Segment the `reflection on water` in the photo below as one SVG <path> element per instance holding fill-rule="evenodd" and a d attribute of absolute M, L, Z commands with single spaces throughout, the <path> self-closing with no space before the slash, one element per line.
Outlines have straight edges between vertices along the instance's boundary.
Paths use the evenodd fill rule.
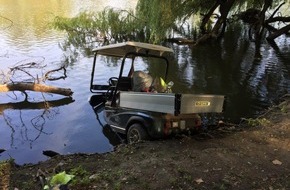
<path fill-rule="evenodd" d="M 14 148 L 18 146 L 15 143 L 16 138 L 18 142 L 22 144 L 29 143 L 29 147 L 32 148 L 32 144 L 42 135 L 51 135 L 52 133 L 45 132 L 44 127 L 47 119 L 52 119 L 58 113 L 57 110 L 51 109 L 47 109 L 39 110 L 39 108 L 36 109 L 38 109 L 37 113 L 33 114 L 31 110 L 28 115 L 27 113 L 29 113 L 22 110 L 22 109 L 18 111 L 13 110 L 6 111 L 2 113 L 4 119 L 4 123 L 11 129 L 11 142 L 10 146 Z M 3 110 L 3 107 L 10 107 L 15 105 L 9 104 L 11 105 L 0 105 Z"/>
<path fill-rule="evenodd" d="M 48 159 L 42 153 L 43 150 L 52 150 L 64 154 L 80 152 L 89 153 L 96 152 L 100 153 L 107 152 L 112 150 L 112 146 L 104 135 L 87 100 L 91 94 L 89 90 L 89 78 L 92 59 L 79 57 L 74 64 L 67 68 L 67 74 L 69 77 L 64 80 L 52 81 L 46 83 L 50 85 L 67 88 L 71 88 L 74 93 L 72 99 L 49 94 L 45 95 L 49 108 L 44 105 L 42 94 L 38 93 L 29 93 L 29 102 L 21 102 L 18 98 L 25 98 L 19 93 L 0 93 L 0 149 L 6 150 L 0 154 L 0 160 L 8 159 L 12 157 L 19 164 L 35 162 Z M 50 0 L 43 1 L 33 0 L 0 0 L 0 32 L 0 68 L 1 72 L 7 73 L 9 68 L 16 65 L 34 62 L 46 65 L 48 70 L 58 68 L 68 60 L 67 56 L 59 46 L 63 41 L 65 37 L 64 33 L 52 29 L 49 24 L 55 16 L 64 16 L 71 17 L 76 15 L 82 10 L 89 10 L 98 11 L 107 6 L 122 8 L 134 7 L 137 1 L 101 0 L 87 0 L 89 1 L 75 0 L 58 1 Z"/>
<path fill-rule="evenodd" d="M 90 0 L 86 1 L 78 0 L 68 0 L 62 1 L 48 0 L 44 1 L 32 0 L 0 0 L 0 10 L 1 14 L 0 21 L 0 41 L 1 47 L 5 47 L 4 49 L 0 49 L 0 58 L 8 58 L 0 61 L 0 69 L 4 68 L 3 64 L 14 64 L 19 61 L 33 57 L 44 57 L 47 63 L 53 63 L 58 62 L 62 59 L 61 55 L 63 54 L 62 50 L 58 47 L 58 43 L 62 42 L 64 37 L 64 33 L 52 29 L 50 23 L 54 18 L 56 16 L 72 17 L 76 15 L 81 11 L 85 10 L 100 11 L 107 6 L 119 8 L 133 8 L 136 4 L 138 0 L 133 0 L 129 1 L 125 0 L 120 1 L 118 0 L 111 0 L 107 1 L 101 0 Z"/>
<path fill-rule="evenodd" d="M 105 123 L 102 117 L 102 113 L 97 114 L 98 120 L 87 99 L 91 96 L 89 89 L 92 57 L 85 57 L 77 55 L 73 65 L 68 57 L 59 46 L 65 38 L 65 34 L 51 29 L 48 24 L 55 15 L 62 16 L 74 16 L 81 10 L 100 10 L 109 5 L 120 8 L 134 7 L 137 1 L 120 0 L 90 0 L 86 1 L 78 0 L 55 1 L 51 0 L 44 1 L 30 0 L 0 0 L 0 7 L 1 15 L 7 19 L 0 18 L 0 45 L 5 48 L 0 49 L 0 70 L 6 72 L 8 68 L 17 64 L 34 61 L 46 65 L 48 69 L 57 68 L 68 60 L 67 76 L 66 80 L 49 81 L 49 85 L 71 88 L 74 93 L 72 99 L 47 94 L 44 99 L 48 101 L 48 107 L 44 102 L 42 95 L 30 93 L 29 102 L 21 102 L 19 98 L 24 97 L 16 91 L 17 101 L 14 94 L 6 94 L 0 93 L 0 149 L 6 149 L 0 155 L 0 161 L 12 157 L 20 164 L 39 161 L 48 159 L 42 154 L 42 150 L 52 150 L 61 154 L 66 154 L 80 152 L 90 153 L 95 152 L 101 153 L 111 151 L 114 145 L 118 142 L 118 138 Z M 266 43 L 261 46 L 262 59 L 258 60 L 254 59 L 255 48 L 253 43 L 245 40 L 244 32 L 234 29 L 227 31 L 227 37 L 218 43 L 206 44 L 197 47 L 179 46 L 167 44 L 175 50 L 175 58 L 171 62 L 169 81 L 174 81 L 173 91 L 184 93 L 197 93 L 222 94 L 227 96 L 225 118 L 236 122 L 242 117 L 252 117 L 268 106 L 274 103 L 282 95 L 290 91 L 290 57 L 289 48 L 290 40 L 282 37 L 276 39 L 279 49 L 273 49 Z M 107 81 L 108 75 L 117 75 L 118 71 L 119 60 L 112 61 L 101 56 L 98 77 L 103 82 Z M 162 71 L 155 65 L 145 65 L 140 62 L 144 60 L 136 60 L 140 63 L 137 69 L 146 69 L 156 77 Z"/>
<path fill-rule="evenodd" d="M 173 90 L 180 91 L 186 93 L 199 93 L 222 94 L 227 95 L 226 104 L 225 117 L 233 121 L 238 121 L 242 117 L 254 117 L 267 107 L 273 105 L 281 96 L 290 91 L 290 69 L 289 65 L 290 61 L 290 55 L 289 50 L 290 39 L 278 38 L 277 43 L 279 42 L 279 50 L 275 50 L 266 43 L 262 44 L 261 49 L 262 58 L 260 60 L 254 59 L 254 55 L 255 49 L 254 44 L 247 41 L 243 33 L 237 29 L 232 32 L 227 32 L 226 37 L 220 43 L 206 44 L 197 47 L 189 48 L 186 46 L 174 46 L 176 54 L 176 61 L 171 69 L 171 79 L 175 83 Z"/>

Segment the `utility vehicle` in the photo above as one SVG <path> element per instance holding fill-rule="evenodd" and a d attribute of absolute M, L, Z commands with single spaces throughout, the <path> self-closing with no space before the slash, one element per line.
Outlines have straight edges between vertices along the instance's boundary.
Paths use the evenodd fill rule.
<path fill-rule="evenodd" d="M 187 133 L 197 129 L 201 126 L 201 120 L 200 113 L 218 113 L 223 112 L 224 96 L 220 95 L 204 95 L 192 94 L 172 93 L 170 88 L 172 83 L 167 84 L 168 69 L 170 65 L 169 59 L 173 58 L 173 50 L 163 46 L 137 42 L 128 41 L 126 42 L 99 47 L 93 50 L 94 54 L 94 58 L 91 75 L 90 90 L 95 94 L 91 96 L 90 103 L 97 114 L 101 109 L 106 122 L 115 132 L 126 135 L 127 142 L 132 143 L 153 138 L 163 138 L 178 133 Z M 138 91 L 134 88 L 137 84 L 133 74 L 135 61 L 136 57 L 141 57 L 145 59 L 152 58 L 160 60 L 157 64 L 164 64 L 164 71 L 161 82 L 162 92 L 148 90 Z M 98 65 L 97 60 L 104 60 L 96 58 L 101 55 L 102 56 L 118 57 L 123 59 L 117 76 L 109 78 L 107 84 L 101 84 L 96 76 L 105 75 L 108 73 L 102 73 L 98 72 Z M 128 67 L 131 69 L 124 69 Z"/>

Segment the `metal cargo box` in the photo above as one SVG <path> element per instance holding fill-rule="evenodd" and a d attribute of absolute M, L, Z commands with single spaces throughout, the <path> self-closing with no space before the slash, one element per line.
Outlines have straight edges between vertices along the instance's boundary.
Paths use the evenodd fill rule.
<path fill-rule="evenodd" d="M 120 107 L 124 107 L 129 108 L 157 112 L 175 114 L 179 114 L 202 113 L 210 113 L 212 112 L 219 113 L 223 111 L 224 96 L 216 95 L 194 95 L 190 94 L 154 93 L 127 92 L 120 92 Z"/>
<path fill-rule="evenodd" d="M 120 92 L 120 107 L 123 107 L 136 109 L 149 111 L 165 113 L 169 113 L 174 114 L 175 108 L 175 94 L 157 93 L 149 93 L 129 92 Z"/>

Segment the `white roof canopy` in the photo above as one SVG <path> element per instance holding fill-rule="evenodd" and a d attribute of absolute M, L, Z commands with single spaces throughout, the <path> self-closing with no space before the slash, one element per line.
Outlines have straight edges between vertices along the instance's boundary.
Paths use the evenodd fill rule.
<path fill-rule="evenodd" d="M 93 49 L 93 52 L 97 52 L 97 53 L 102 55 L 113 56 L 122 57 L 126 55 L 128 53 L 139 53 L 157 56 L 168 56 L 173 53 L 173 49 L 169 48 L 163 46 L 146 43 L 127 41 L 129 42 L 126 42 L 115 44 L 108 45 L 100 47 Z"/>

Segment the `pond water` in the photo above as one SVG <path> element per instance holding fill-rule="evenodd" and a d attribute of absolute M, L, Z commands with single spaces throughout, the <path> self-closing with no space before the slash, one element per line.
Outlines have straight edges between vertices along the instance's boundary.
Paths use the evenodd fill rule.
<path fill-rule="evenodd" d="M 33 163 L 48 159 L 42 154 L 42 150 L 52 150 L 62 154 L 79 153 L 102 153 L 112 151 L 114 143 L 108 137 L 108 130 L 102 127 L 104 123 L 100 113 L 100 122 L 87 101 L 91 95 L 89 88 L 90 75 L 93 58 L 80 55 L 72 57 L 68 51 L 63 51 L 59 44 L 63 42 L 66 36 L 64 33 L 51 29 L 48 24 L 56 15 L 71 17 L 83 10 L 101 10 L 107 6 L 122 8 L 134 7 L 137 1 L 121 0 L 90 0 L 86 1 L 76 0 L 55 1 L 49 0 L 40 2 L 36 0 L 0 0 L 1 7 L 0 24 L 0 70 L 6 73 L 10 67 L 26 63 L 37 62 L 54 69 L 68 62 L 67 78 L 63 80 L 53 81 L 48 84 L 72 89 L 74 93 L 71 99 L 60 96 L 47 94 L 43 96 L 34 92 L 29 92 L 29 103 L 21 103 L 25 97 L 20 93 L 0 93 L 0 149 L 7 150 L 0 154 L 0 160 L 14 158 L 18 164 Z M 227 34 L 231 38 L 227 38 L 219 43 L 208 44 L 193 48 L 186 46 L 171 45 L 175 52 L 175 58 L 169 71 L 169 80 L 174 81 L 173 91 L 187 93 L 224 94 L 227 98 L 224 116 L 225 121 L 237 122 L 243 117 L 253 117 L 267 107 L 275 103 L 280 96 L 290 91 L 290 64 L 290 40 L 282 37 L 277 39 L 280 50 L 274 50 L 265 43 L 261 47 L 262 60 L 254 60 L 254 44 L 243 39 L 244 33 L 231 30 Z M 106 81 L 106 73 L 117 73 L 118 69 L 116 65 L 105 61 L 99 76 L 100 80 Z M 154 67 L 148 66 L 148 71 L 152 73 L 158 72 Z M 44 98 L 50 102 L 48 106 L 43 103 Z M 141 63 L 138 67 L 145 67 Z"/>

